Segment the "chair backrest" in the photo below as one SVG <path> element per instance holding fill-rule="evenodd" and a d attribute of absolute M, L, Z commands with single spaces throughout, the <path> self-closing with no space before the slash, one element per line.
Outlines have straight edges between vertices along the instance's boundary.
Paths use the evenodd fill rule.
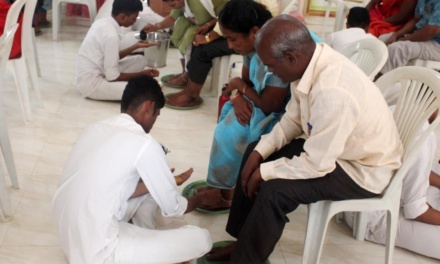
<path fill-rule="evenodd" d="M 28 50 L 33 50 L 32 41 L 33 32 L 32 23 L 37 0 L 16 0 L 12 5 L 8 11 L 6 20 L 5 25 L 5 31 L 12 26 L 17 23 L 21 9 L 25 6 L 21 36 L 22 38 L 22 45 L 21 49 L 23 54 Z"/>
<path fill-rule="evenodd" d="M 299 8 L 298 0 L 279 0 L 280 8 L 279 7 L 280 13 L 281 14 L 289 14 L 290 12 L 297 11 Z"/>
<path fill-rule="evenodd" d="M 367 38 L 356 41 L 347 45 L 342 49 L 341 53 L 348 58 L 355 64 L 368 76 L 372 79 L 376 76 L 385 63 L 388 57 L 388 50 L 385 44 L 381 41 L 376 38 Z"/>
<path fill-rule="evenodd" d="M 3 75 L 5 71 L 6 64 L 9 59 L 9 54 L 10 54 L 15 33 L 18 27 L 18 23 L 14 23 L 16 24 L 14 25 L 7 30 L 6 29 L 0 39 L 0 87 L 3 87 Z"/>
<path fill-rule="evenodd" d="M 405 66 L 393 70 L 385 74 L 375 82 L 376 84 L 385 95 L 388 89 L 395 89 L 396 84 L 400 85 L 396 107 L 394 111 L 394 117 L 396 124 L 404 150 L 404 155 L 402 165 L 392 180 L 389 186 L 384 193 L 384 197 L 390 197 L 397 189 L 401 187 L 403 179 L 409 169 L 413 164 L 421 144 L 435 128 L 440 122 L 440 114 L 433 120 L 426 130 L 420 135 L 421 128 L 433 114 L 436 111 L 440 108 L 440 73 L 431 69 L 414 66 Z"/>

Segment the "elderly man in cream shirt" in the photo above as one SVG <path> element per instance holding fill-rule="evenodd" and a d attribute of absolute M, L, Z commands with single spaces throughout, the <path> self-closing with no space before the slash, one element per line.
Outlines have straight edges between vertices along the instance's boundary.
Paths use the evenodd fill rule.
<path fill-rule="evenodd" d="M 267 22 L 257 34 L 255 42 L 256 51 L 265 65 L 285 82 L 292 82 L 291 89 L 292 98 L 286 107 L 286 112 L 279 122 L 269 134 L 262 136 L 261 140 L 250 144 L 244 156 L 226 229 L 229 234 L 237 238 L 237 242 L 227 247 L 208 253 L 208 259 L 231 259 L 233 263 L 263 263 L 270 255 L 281 236 L 285 225 L 289 220 L 286 215 L 294 210 L 301 204 L 307 204 L 323 200 L 337 200 L 371 198 L 382 193 L 389 183 L 396 170 L 400 167 L 403 150 L 393 117 L 380 91 L 365 74 L 346 58 L 325 44 L 315 44 L 306 27 L 296 19 L 286 16 L 279 16 Z"/>

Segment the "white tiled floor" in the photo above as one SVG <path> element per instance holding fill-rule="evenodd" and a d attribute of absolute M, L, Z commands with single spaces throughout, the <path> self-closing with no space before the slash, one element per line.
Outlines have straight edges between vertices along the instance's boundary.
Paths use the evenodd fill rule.
<path fill-rule="evenodd" d="M 79 95 L 74 86 L 75 60 L 77 51 L 88 28 L 88 20 L 66 19 L 58 42 L 52 42 L 51 29 L 44 29 L 44 34 L 37 38 L 37 43 L 42 73 L 40 84 L 44 102 L 42 107 L 38 107 L 33 99 L 34 122 L 24 125 L 11 72 L 7 72 L 1 103 L 4 107 L 20 182 L 20 190 L 8 189 L 15 214 L 13 220 L 7 223 L 0 223 L 0 264 L 36 263 L 55 264 L 67 262 L 59 246 L 55 230 L 51 221 L 51 197 L 56 188 L 57 181 L 72 145 L 78 134 L 87 124 L 119 113 L 119 103 L 93 101 L 84 99 Z M 204 93 L 205 104 L 199 109 L 188 111 L 178 111 L 164 108 L 152 132 L 153 136 L 166 145 L 172 151 L 168 156 L 170 165 L 181 171 L 194 166 L 194 174 L 189 182 L 205 178 L 213 130 L 216 124 L 217 98 Z M 383 246 L 354 240 L 351 236 L 348 227 L 343 224 L 337 224 L 332 221 L 327 236 L 321 263 L 383 263 L 385 250 Z M 306 224 L 307 209 L 303 206 L 289 216 L 290 220 L 281 239 L 270 258 L 272 263 L 300 263 Z M 231 239 L 224 231 L 227 215 L 206 215 L 195 212 L 184 216 L 184 220 L 191 224 L 201 226 L 210 230 L 214 241 Z M 420 264 L 439 262 L 401 249 L 396 249 L 394 257 L 395 263 L 415 263 Z M 172 49 L 168 53 L 167 67 L 161 69 L 161 75 L 180 71 L 180 65 L 177 59 L 176 51 Z M 314 19 L 310 19 L 312 26 L 319 34 L 321 27 L 312 24 Z M 165 93 L 177 91 L 165 87 Z"/>

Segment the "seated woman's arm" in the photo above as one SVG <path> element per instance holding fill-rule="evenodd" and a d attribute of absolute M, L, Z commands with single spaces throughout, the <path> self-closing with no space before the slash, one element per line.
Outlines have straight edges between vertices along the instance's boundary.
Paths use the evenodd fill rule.
<path fill-rule="evenodd" d="M 408 19 L 410 17 L 414 15 L 414 10 L 416 5 L 415 1 L 410 0 L 408 1 L 404 1 L 401 5 L 398 12 L 395 14 L 383 20 L 393 25 L 399 25 L 405 23 Z"/>

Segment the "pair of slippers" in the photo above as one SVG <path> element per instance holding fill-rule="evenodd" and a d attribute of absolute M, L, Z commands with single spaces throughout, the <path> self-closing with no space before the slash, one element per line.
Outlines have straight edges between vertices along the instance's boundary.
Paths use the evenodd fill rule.
<path fill-rule="evenodd" d="M 181 89 L 183 89 L 187 86 L 185 85 L 181 86 L 177 85 L 173 85 L 168 83 L 168 79 L 172 78 L 174 76 L 178 74 L 169 74 L 167 75 L 166 75 L 161 78 L 161 82 L 166 86 L 172 88 Z M 182 107 L 171 105 L 167 103 L 165 103 L 165 107 L 166 106 L 173 109 L 180 110 L 189 110 L 198 108 L 203 104 L 203 100 L 202 97 L 199 103 L 199 104 L 192 106 L 186 107 Z M 165 95 L 166 98 L 172 95 L 177 94 L 175 93 L 170 93 Z"/>

